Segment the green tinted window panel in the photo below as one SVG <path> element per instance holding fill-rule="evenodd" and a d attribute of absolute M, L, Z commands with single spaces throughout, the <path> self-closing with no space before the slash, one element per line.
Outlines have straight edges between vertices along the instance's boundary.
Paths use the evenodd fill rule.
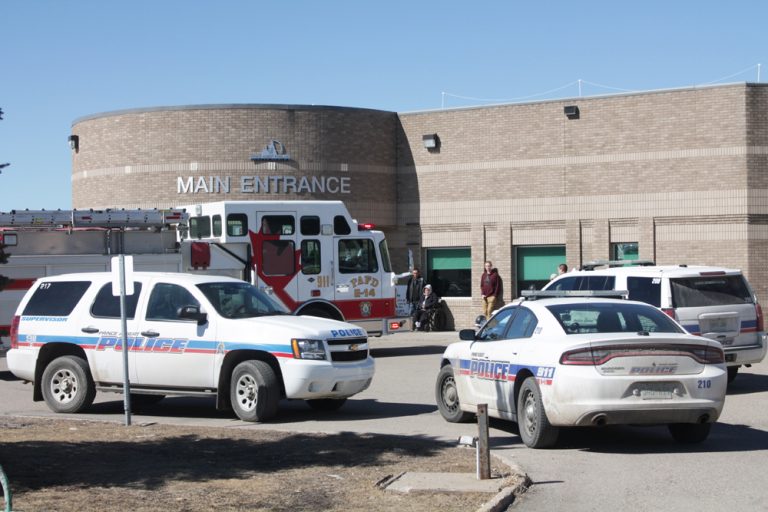
<path fill-rule="evenodd" d="M 558 264 L 565 263 L 565 246 L 538 246 L 536 247 L 519 247 L 517 250 L 517 265 L 518 281 L 525 281 L 548 280 L 552 274 L 557 273 Z"/>
<path fill-rule="evenodd" d="M 450 249 L 428 249 L 427 256 L 427 267 L 431 270 L 446 270 L 471 269 L 471 253 L 470 248 L 452 248 Z"/>

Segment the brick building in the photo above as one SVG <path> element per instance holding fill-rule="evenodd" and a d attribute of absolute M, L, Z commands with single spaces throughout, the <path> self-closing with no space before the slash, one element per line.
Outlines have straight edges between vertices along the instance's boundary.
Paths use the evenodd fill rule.
<path fill-rule="evenodd" d="M 447 301 L 456 327 L 467 326 L 481 310 L 478 283 L 483 261 L 491 258 L 504 280 L 504 300 L 509 300 L 529 285 L 542 285 L 562 261 L 573 267 L 594 259 L 639 258 L 665 263 L 712 264 L 743 269 L 763 301 L 768 295 L 768 87 L 762 84 L 737 84 L 530 103 L 406 113 L 349 108 L 284 105 L 215 105 L 138 109 L 83 117 L 73 122 L 73 207 L 160 207 L 226 199 L 342 199 L 358 220 L 374 222 L 387 233 L 396 271 L 406 271 L 410 259 L 424 270 Z"/>

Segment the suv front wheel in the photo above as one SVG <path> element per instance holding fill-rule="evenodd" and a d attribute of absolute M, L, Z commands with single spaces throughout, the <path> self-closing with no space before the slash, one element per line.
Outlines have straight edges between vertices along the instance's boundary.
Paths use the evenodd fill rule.
<path fill-rule="evenodd" d="M 96 393 L 95 387 L 86 360 L 76 356 L 62 356 L 50 362 L 46 367 L 42 377 L 42 392 L 45 402 L 52 411 L 59 413 L 77 413 L 87 408 L 93 403 Z"/>

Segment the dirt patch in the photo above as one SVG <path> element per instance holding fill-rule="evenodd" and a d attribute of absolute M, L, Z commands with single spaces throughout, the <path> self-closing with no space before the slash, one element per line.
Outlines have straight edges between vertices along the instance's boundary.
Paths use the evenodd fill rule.
<path fill-rule="evenodd" d="M 388 476 L 408 471 L 475 473 L 475 451 L 423 436 L 395 436 L 343 433 L 334 435 L 272 432 L 246 429 L 182 427 L 158 424 L 125 426 L 101 422 L 0 417 L 0 462 L 10 482 L 15 510 L 99 511 L 108 510 L 251 510 L 290 511 L 313 510 L 419 511 L 426 510 L 459 511 L 475 510 L 494 495 L 479 493 L 413 493 L 405 495 L 382 490 L 375 484 Z M 493 472 L 504 477 L 511 486 L 519 477 L 495 459 Z"/>

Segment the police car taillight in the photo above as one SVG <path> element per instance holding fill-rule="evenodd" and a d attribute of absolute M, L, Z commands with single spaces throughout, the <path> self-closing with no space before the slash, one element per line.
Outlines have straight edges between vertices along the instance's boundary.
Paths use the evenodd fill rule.
<path fill-rule="evenodd" d="M 763 332 L 764 330 L 764 321 L 762 309 L 759 303 L 755 304 L 756 311 L 757 327 L 757 331 L 759 332 Z"/>
<path fill-rule="evenodd" d="M 362 224 L 358 224 L 358 230 L 360 231 L 371 230 L 375 229 L 375 224 L 371 223 L 360 223 Z"/>
<path fill-rule="evenodd" d="M 18 348 L 18 334 L 20 319 L 18 315 L 13 318 L 10 331 L 10 346 L 12 350 Z"/>

